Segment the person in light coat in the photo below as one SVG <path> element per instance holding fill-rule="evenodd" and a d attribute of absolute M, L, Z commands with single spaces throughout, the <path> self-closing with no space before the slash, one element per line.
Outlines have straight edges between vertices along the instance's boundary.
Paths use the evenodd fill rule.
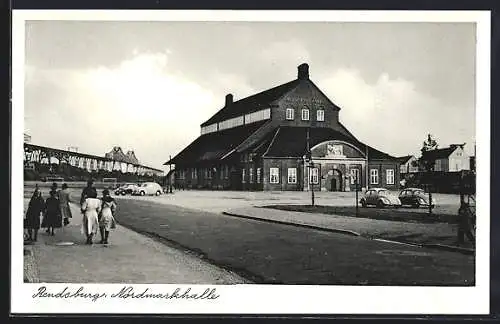
<path fill-rule="evenodd" d="M 87 238 L 86 244 L 93 244 L 93 238 L 97 233 L 99 226 L 98 216 L 101 210 L 101 200 L 97 198 L 97 190 L 89 190 L 87 196 L 83 202 L 82 201 L 81 210 L 83 214 L 82 228 L 82 232 Z"/>
<path fill-rule="evenodd" d="M 102 207 L 99 222 L 100 227 L 101 241 L 100 243 L 104 244 L 108 244 L 108 240 L 110 231 L 116 227 L 116 222 L 114 216 L 117 206 L 115 200 L 111 197 L 108 188 L 103 191 L 103 196 L 101 200 Z"/>

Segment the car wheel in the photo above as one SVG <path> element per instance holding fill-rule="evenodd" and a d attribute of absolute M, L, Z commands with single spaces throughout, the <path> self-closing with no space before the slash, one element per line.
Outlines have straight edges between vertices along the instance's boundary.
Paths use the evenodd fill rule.
<path fill-rule="evenodd" d="M 156 193 L 156 197 L 157 196 L 161 195 L 161 191 L 158 190 Z"/>
<path fill-rule="evenodd" d="M 420 207 L 420 203 L 421 202 L 417 201 L 413 203 L 413 207 L 415 208 L 419 208 Z"/>
<path fill-rule="evenodd" d="M 126 195 L 126 192 L 124 192 L 120 193 L 124 196 Z"/>
<path fill-rule="evenodd" d="M 141 196 L 144 196 L 145 194 L 144 190 L 143 192 L 142 190 L 140 193 Z"/>
<path fill-rule="evenodd" d="M 365 200 L 361 200 L 361 205 L 363 208 L 367 207 L 367 204 Z"/>
<path fill-rule="evenodd" d="M 377 203 L 377 207 L 380 208 L 384 208 L 385 206 L 384 202 L 381 200 L 380 199 Z"/>

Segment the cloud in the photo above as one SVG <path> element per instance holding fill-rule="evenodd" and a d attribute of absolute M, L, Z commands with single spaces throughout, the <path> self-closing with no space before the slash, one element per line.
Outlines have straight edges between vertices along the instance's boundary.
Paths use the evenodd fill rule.
<path fill-rule="evenodd" d="M 360 70 L 343 68 L 337 70 L 328 77 L 317 82 L 319 86 L 331 100 L 341 107 L 340 116 L 342 122 L 349 129 L 363 142 L 394 155 L 418 154 L 427 133 L 433 134 L 437 139 L 441 147 L 445 147 L 449 144 L 467 142 L 468 151 L 472 154 L 475 129 L 471 125 L 471 121 L 475 118 L 473 109 L 456 109 L 445 104 L 433 96 L 417 91 L 414 82 L 400 78 L 392 78 L 388 73 L 382 73 L 374 84 L 367 83 L 361 76 Z"/>
<path fill-rule="evenodd" d="M 70 145 L 79 146 L 81 151 L 101 155 L 110 150 L 112 145 L 120 145 L 124 150 L 135 149 L 138 158 L 146 163 L 157 167 L 167 160 L 169 154 L 175 154 L 199 134 L 200 119 L 208 117 L 206 107 L 217 107 L 221 102 L 222 98 L 215 98 L 212 92 L 187 79 L 168 73 L 168 53 L 137 53 L 134 57 L 123 62 L 115 68 L 102 67 L 85 70 L 38 70 L 30 67 L 26 83 L 27 129 L 32 133 L 33 141 L 37 144 L 37 138 L 43 138 L 48 143 L 64 148 Z M 48 121 L 52 126 L 47 133 Z M 35 109 L 41 104 L 44 109 Z"/>

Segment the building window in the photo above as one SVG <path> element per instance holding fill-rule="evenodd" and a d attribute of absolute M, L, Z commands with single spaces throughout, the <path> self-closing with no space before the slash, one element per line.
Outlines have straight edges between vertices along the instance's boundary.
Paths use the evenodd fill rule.
<path fill-rule="evenodd" d="M 261 181 L 261 168 L 257 168 L 256 180 L 258 180 L 255 182 L 260 183 Z"/>
<path fill-rule="evenodd" d="M 324 110 L 320 109 L 321 110 L 317 110 L 317 121 L 324 121 Z"/>
<path fill-rule="evenodd" d="M 270 183 L 274 184 L 279 183 L 279 168 L 270 168 Z"/>
<path fill-rule="evenodd" d="M 179 177 L 180 179 L 184 179 L 185 177 L 185 170 L 179 170 Z"/>
<path fill-rule="evenodd" d="M 197 175 L 196 168 L 192 168 L 191 173 L 191 177 L 192 179 L 196 179 L 197 177 Z"/>
<path fill-rule="evenodd" d="M 246 169 L 242 169 L 242 183 L 245 183 L 246 181 Z"/>
<path fill-rule="evenodd" d="M 319 182 L 319 169 L 317 168 L 311 168 L 310 177 L 310 183 L 314 184 L 318 184 Z"/>
<path fill-rule="evenodd" d="M 294 120 L 294 109 L 292 108 L 287 108 L 286 111 L 286 119 L 289 120 Z"/>
<path fill-rule="evenodd" d="M 374 184 L 375 185 L 379 183 L 378 173 L 378 169 L 371 169 L 370 172 L 370 184 Z"/>
<path fill-rule="evenodd" d="M 297 182 L 297 169 L 295 168 L 288 168 L 288 183 L 291 184 L 296 184 Z"/>
<path fill-rule="evenodd" d="M 249 171 L 249 182 L 252 183 L 254 182 L 254 179 L 253 168 L 250 168 Z"/>
<path fill-rule="evenodd" d="M 442 171 L 442 167 L 441 160 L 440 161 L 439 159 L 435 161 L 435 164 L 434 171 Z"/>
<path fill-rule="evenodd" d="M 305 108 L 306 109 L 302 109 L 302 120 L 309 120 L 309 109 Z"/>
<path fill-rule="evenodd" d="M 223 180 L 224 176 L 224 167 L 222 166 L 220 166 L 219 171 L 220 180 Z"/>
<path fill-rule="evenodd" d="M 350 184 L 353 185 L 357 184 L 356 183 L 356 181 L 360 181 L 361 179 L 359 177 L 359 169 L 352 169 L 350 170 L 351 176 Z"/>
<path fill-rule="evenodd" d="M 229 175 L 229 166 L 226 165 L 225 168 L 225 177 L 224 175 L 225 179 L 228 179 Z"/>
<path fill-rule="evenodd" d="M 394 170 L 395 169 L 387 169 L 386 172 L 386 184 L 389 185 L 393 185 L 395 183 Z"/>

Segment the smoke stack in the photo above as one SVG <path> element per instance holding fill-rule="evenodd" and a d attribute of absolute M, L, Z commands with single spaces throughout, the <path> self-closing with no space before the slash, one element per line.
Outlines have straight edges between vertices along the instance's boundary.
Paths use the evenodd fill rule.
<path fill-rule="evenodd" d="M 225 107 L 226 107 L 230 106 L 233 102 L 233 95 L 231 94 L 227 94 L 225 98 Z"/>
<path fill-rule="evenodd" d="M 305 79 L 309 79 L 309 65 L 305 63 L 304 63 L 298 66 L 298 79 L 302 79 L 301 80 Z"/>

